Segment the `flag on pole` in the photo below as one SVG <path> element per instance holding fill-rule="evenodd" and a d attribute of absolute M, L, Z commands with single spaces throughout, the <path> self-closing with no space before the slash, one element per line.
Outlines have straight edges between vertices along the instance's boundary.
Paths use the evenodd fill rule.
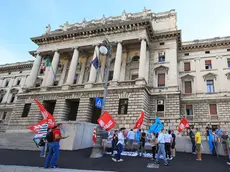
<path fill-rule="evenodd" d="M 33 125 L 28 127 L 28 129 L 29 129 L 35 133 L 39 135 L 46 135 L 47 133 L 48 125 L 48 121 L 49 120 L 45 119 L 41 121 L 36 124 Z"/>
<path fill-rule="evenodd" d="M 113 128 L 115 127 L 116 123 L 111 116 L 106 110 L 102 115 L 97 121 L 100 126 L 105 130 L 108 131 Z"/>
<path fill-rule="evenodd" d="M 181 121 L 179 126 L 178 129 L 178 134 L 184 130 L 182 129 L 189 128 L 190 127 L 188 122 L 186 118 L 184 117 Z"/>
<path fill-rule="evenodd" d="M 144 120 L 144 110 L 141 110 L 141 113 L 137 121 L 136 122 L 135 127 L 134 125 L 134 129 L 140 129 Z"/>
<path fill-rule="evenodd" d="M 93 132 L 92 140 L 95 146 L 96 143 L 96 126 L 93 131 Z"/>
<path fill-rule="evenodd" d="M 97 56 L 92 60 L 91 64 L 94 66 L 95 69 L 97 69 L 99 68 L 99 60 Z"/>
<path fill-rule="evenodd" d="M 42 114 L 44 119 L 46 120 L 47 119 L 49 127 L 50 128 L 52 128 L 53 127 L 55 123 L 55 119 L 43 106 L 37 99 L 34 99 L 34 100 L 37 104 Z"/>
<path fill-rule="evenodd" d="M 48 67 L 52 66 L 51 65 L 51 61 L 50 58 L 47 58 L 45 62 L 45 66 Z"/>
<path fill-rule="evenodd" d="M 154 133 L 152 132 L 156 133 L 160 132 L 163 127 L 163 125 L 160 119 L 156 116 L 155 123 L 150 127 L 149 132 L 150 133 Z"/>

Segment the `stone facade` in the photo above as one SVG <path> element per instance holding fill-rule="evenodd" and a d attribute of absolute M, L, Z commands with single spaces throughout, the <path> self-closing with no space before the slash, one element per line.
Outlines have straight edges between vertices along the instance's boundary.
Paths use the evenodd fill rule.
<path fill-rule="evenodd" d="M 50 25 L 47 27 L 46 34 L 30 39 L 39 46 L 37 50 L 29 52 L 36 58 L 23 90 L 19 95 L 8 126 L 8 130 L 23 129 L 41 119 L 41 115 L 32 98 L 36 98 L 45 105 L 49 102 L 54 105 L 53 114 L 57 121 L 64 121 L 73 120 L 89 122 L 95 122 L 100 112 L 95 107 L 95 97 L 103 97 L 105 77 L 108 69 L 108 57 L 99 53 L 99 47 L 106 37 L 113 45 L 112 57 L 110 66 L 108 92 L 104 109 L 111 114 L 117 123 L 117 127 L 132 128 L 140 115 L 140 111 L 144 108 L 145 114 L 143 128 L 147 129 L 153 122 L 156 115 L 160 117 L 166 127 L 176 129 L 182 116 L 186 116 L 191 125 L 201 128 L 203 134 L 205 126 L 209 123 L 216 125 L 220 124 L 225 129 L 229 129 L 230 93 L 229 86 L 230 66 L 230 37 L 181 42 L 181 31 L 177 29 L 177 13 L 173 10 L 161 13 L 153 13 L 145 8 L 142 12 L 134 14 L 123 12 L 121 16 L 105 18 L 73 24 L 66 23 L 59 29 L 52 31 Z M 100 62 L 100 70 L 95 69 L 92 63 L 97 57 Z M 45 66 L 48 60 L 51 66 Z M 68 114 L 76 114 L 70 118 Z"/>
<path fill-rule="evenodd" d="M 0 65 L 0 131 L 5 131 L 6 128 L 10 119 L 11 114 L 14 106 L 17 101 L 17 94 L 22 92 L 22 89 L 25 85 L 26 78 L 29 76 L 33 63 L 33 61 L 28 61 L 26 62 L 21 62 L 9 64 Z"/>

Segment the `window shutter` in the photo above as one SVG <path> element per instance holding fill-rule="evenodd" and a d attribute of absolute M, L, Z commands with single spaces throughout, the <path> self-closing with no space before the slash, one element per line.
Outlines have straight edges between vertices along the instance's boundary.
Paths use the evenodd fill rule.
<path fill-rule="evenodd" d="M 158 85 L 165 85 L 165 74 L 158 74 Z"/>
<path fill-rule="evenodd" d="M 210 114 L 212 115 L 216 115 L 217 113 L 217 111 L 216 104 L 210 104 Z"/>
<path fill-rule="evenodd" d="M 186 81 L 185 84 L 185 93 L 192 93 L 191 82 L 192 81 Z"/>
<path fill-rule="evenodd" d="M 186 62 L 185 64 L 184 62 L 184 71 L 190 71 L 190 62 Z"/>
<path fill-rule="evenodd" d="M 211 60 L 205 60 L 205 65 L 211 65 Z"/>

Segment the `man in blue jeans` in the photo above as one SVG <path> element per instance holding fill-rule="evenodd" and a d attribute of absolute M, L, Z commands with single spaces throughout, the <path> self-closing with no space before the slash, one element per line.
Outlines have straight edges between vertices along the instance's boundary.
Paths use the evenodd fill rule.
<path fill-rule="evenodd" d="M 61 126 L 61 124 L 57 124 L 54 128 L 53 126 L 51 133 L 52 135 L 52 140 L 49 140 L 47 137 L 49 151 L 48 155 L 46 159 L 45 166 L 45 168 L 49 168 L 50 164 L 50 160 L 51 162 L 51 168 L 58 168 L 58 165 L 57 167 L 56 162 L 59 156 L 60 148 L 59 141 L 62 139 L 68 138 L 68 136 L 66 137 L 62 137 L 60 130 Z"/>
<path fill-rule="evenodd" d="M 164 161 L 165 166 L 168 166 L 169 164 L 167 160 L 166 159 L 165 145 L 164 134 L 164 129 L 162 129 L 157 138 L 158 146 L 158 152 L 156 158 L 156 164 L 159 164 L 159 158 L 162 153 Z"/>
<path fill-rule="evenodd" d="M 124 136 L 124 134 L 126 129 L 125 128 L 121 128 L 119 131 L 118 136 L 117 149 L 117 153 L 114 158 L 111 159 L 115 162 L 121 162 L 124 160 L 122 159 L 121 158 L 121 154 L 124 148 L 124 139 L 125 141 Z"/>

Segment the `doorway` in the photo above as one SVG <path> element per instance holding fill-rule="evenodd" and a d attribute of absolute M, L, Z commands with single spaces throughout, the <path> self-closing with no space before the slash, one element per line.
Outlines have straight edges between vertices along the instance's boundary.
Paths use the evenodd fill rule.
<path fill-rule="evenodd" d="M 66 100 L 67 107 L 68 111 L 67 110 L 68 114 L 66 114 L 67 120 L 70 121 L 76 121 L 77 117 L 78 109 L 79 105 L 79 101 L 78 99 L 75 99 L 71 100 Z"/>
<path fill-rule="evenodd" d="M 50 101 L 45 100 L 44 102 L 43 100 L 44 106 L 44 108 L 53 116 L 54 111 L 56 103 L 56 100 L 48 100 Z"/>
<path fill-rule="evenodd" d="M 92 115 L 91 122 L 92 123 L 97 124 L 97 120 L 98 120 L 101 114 L 102 109 L 101 111 L 101 109 L 96 107 L 95 105 L 96 101 L 96 98 L 90 98 L 90 103 L 92 108 L 91 117 Z"/>

